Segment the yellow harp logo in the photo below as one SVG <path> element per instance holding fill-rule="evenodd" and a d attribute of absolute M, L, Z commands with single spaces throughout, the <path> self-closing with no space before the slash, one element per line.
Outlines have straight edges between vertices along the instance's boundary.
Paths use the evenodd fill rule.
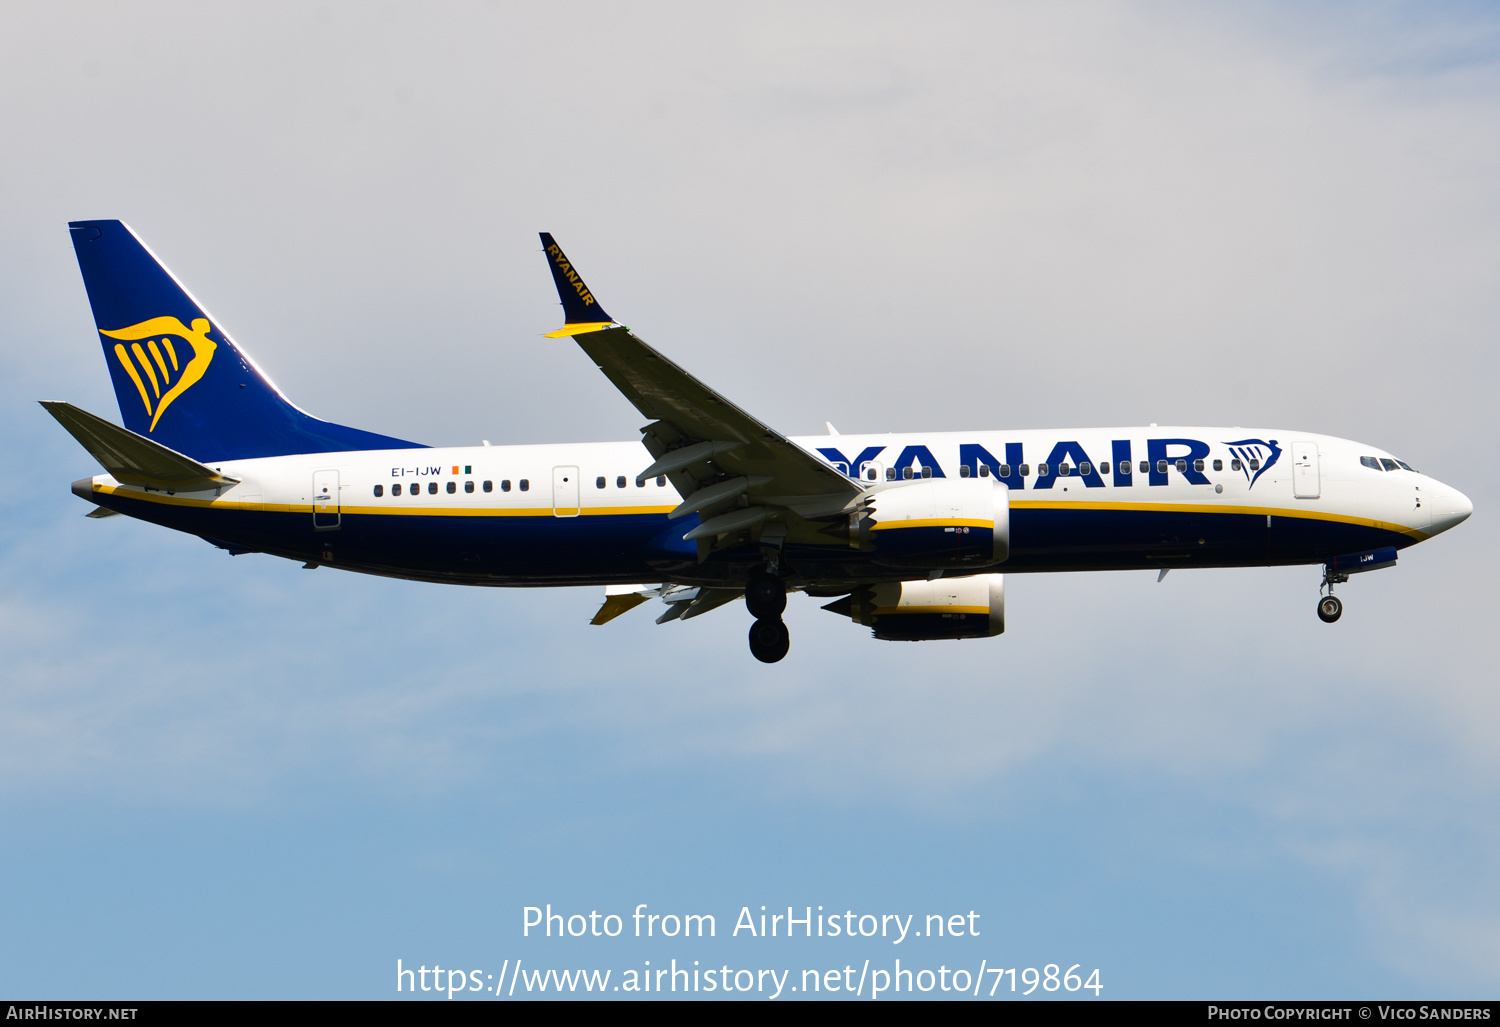
<path fill-rule="evenodd" d="M 212 327 L 208 319 L 196 318 L 189 329 L 178 318 L 165 316 L 153 318 L 118 330 L 100 330 L 105 336 L 131 343 L 129 349 L 122 341 L 114 346 L 114 352 L 139 393 L 151 422 L 149 431 L 153 431 L 167 407 L 202 377 L 210 363 L 218 345 L 207 337 Z M 175 336 L 187 342 L 193 355 L 182 364 L 170 336 Z"/>

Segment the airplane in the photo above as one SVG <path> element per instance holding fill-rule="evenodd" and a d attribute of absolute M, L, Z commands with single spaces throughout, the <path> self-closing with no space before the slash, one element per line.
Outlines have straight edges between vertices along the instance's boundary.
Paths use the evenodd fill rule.
<path fill-rule="evenodd" d="M 72 492 L 95 505 L 90 518 L 122 514 L 198 536 L 233 555 L 262 552 L 304 564 L 420 581 L 489 586 L 604 586 L 606 598 L 591 622 L 600 625 L 653 598 L 666 605 L 657 623 L 690 619 L 741 599 L 752 618 L 748 644 L 755 659 L 774 664 L 790 651 L 783 614 L 790 591 L 829 601 L 824 607 L 888 641 L 990 638 L 1004 632 L 1004 573 L 1128 570 L 1250 566 L 1321 565 L 1318 617 L 1332 624 L 1343 612 L 1334 588 L 1353 574 L 1394 567 L 1399 551 L 1460 524 L 1473 510 L 1468 497 L 1377 447 L 1321 434 L 1264 428 L 1166 426 L 847 435 L 785 437 L 688 373 L 607 314 L 553 237 L 540 233 L 565 322 L 546 339 L 573 339 L 646 420 L 634 442 L 436 448 L 318 419 L 297 408 L 123 221 L 71 221 L 70 233 L 125 426 L 61 401 L 41 403 L 108 472 L 73 482 Z"/>

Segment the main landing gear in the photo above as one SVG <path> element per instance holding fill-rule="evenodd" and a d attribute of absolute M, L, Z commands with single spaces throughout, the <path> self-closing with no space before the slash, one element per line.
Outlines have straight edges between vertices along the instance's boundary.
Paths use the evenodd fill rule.
<path fill-rule="evenodd" d="M 749 644 L 752 655 L 762 663 L 775 663 L 784 658 L 789 650 L 789 632 L 780 617 L 786 606 L 786 590 L 784 582 L 779 578 L 767 573 L 754 575 L 747 583 L 745 593 L 746 606 L 755 620 L 749 632 Z"/>
<path fill-rule="evenodd" d="M 1349 577 L 1348 573 L 1337 573 L 1332 570 L 1330 565 L 1325 565 L 1323 582 L 1320 587 L 1320 598 L 1317 608 L 1317 615 L 1322 622 L 1331 624 L 1339 620 L 1343 611 L 1343 604 L 1333 593 L 1334 584 L 1347 582 Z"/>

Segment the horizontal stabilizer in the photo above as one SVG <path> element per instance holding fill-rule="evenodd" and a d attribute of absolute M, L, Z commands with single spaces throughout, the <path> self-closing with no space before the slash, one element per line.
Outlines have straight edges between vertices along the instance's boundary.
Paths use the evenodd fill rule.
<path fill-rule="evenodd" d="M 227 476 L 163 445 L 65 402 L 42 401 L 41 405 L 120 482 L 176 491 L 194 491 L 236 484 L 239 480 Z"/>

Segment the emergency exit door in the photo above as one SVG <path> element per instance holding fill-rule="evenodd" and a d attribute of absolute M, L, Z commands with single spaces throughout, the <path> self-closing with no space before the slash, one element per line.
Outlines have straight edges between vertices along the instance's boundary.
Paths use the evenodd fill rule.
<path fill-rule="evenodd" d="M 559 466 L 554 468 L 553 477 L 554 507 L 554 515 L 560 517 L 578 516 L 581 512 L 580 501 L 580 490 L 578 466 Z"/>
<path fill-rule="evenodd" d="M 1294 498 L 1303 499 L 1315 499 L 1320 497 L 1320 480 L 1319 453 L 1316 444 L 1308 442 L 1294 442 L 1292 446 Z"/>
<path fill-rule="evenodd" d="M 340 527 L 339 474 L 338 470 L 323 470 L 314 472 L 313 485 L 313 519 L 315 531 L 325 531 L 336 530 Z"/>

